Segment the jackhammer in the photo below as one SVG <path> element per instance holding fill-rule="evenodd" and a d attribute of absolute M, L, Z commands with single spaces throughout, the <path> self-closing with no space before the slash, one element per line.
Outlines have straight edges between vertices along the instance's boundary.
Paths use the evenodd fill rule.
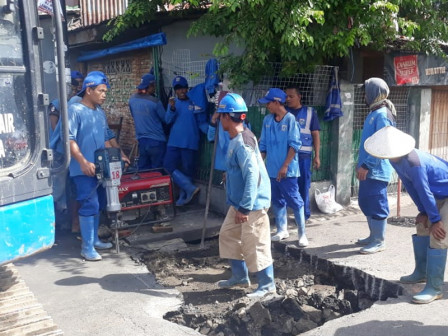
<path fill-rule="evenodd" d="M 119 226 L 119 213 L 121 210 L 121 204 L 120 204 L 118 187 L 120 186 L 122 173 L 122 167 L 121 152 L 119 148 L 103 148 L 95 151 L 95 171 L 97 179 L 102 185 L 106 191 L 107 201 L 106 211 L 108 216 L 111 220 L 111 227 L 115 228 L 114 237 L 115 238 L 116 252 L 120 253 L 119 240 L 119 234 L 118 230 Z"/>

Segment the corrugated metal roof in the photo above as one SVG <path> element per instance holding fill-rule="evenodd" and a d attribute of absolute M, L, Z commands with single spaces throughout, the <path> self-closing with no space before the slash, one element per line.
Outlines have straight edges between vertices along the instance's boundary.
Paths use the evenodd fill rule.
<path fill-rule="evenodd" d="M 128 0 L 80 0 L 80 4 L 82 21 L 82 26 L 86 27 L 92 25 L 98 24 L 104 21 L 112 19 L 118 16 L 123 14 L 126 10 L 128 6 Z"/>

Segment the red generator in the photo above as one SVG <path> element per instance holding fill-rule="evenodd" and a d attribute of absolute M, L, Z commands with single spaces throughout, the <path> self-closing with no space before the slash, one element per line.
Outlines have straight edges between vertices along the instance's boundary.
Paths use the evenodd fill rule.
<path fill-rule="evenodd" d="M 121 228 L 135 227 L 135 226 L 167 222 L 173 219 L 175 215 L 172 182 L 169 174 L 163 169 L 154 169 L 132 173 L 126 173 L 122 175 L 121 184 L 118 188 L 119 192 L 119 200 L 121 204 L 120 225 Z"/>

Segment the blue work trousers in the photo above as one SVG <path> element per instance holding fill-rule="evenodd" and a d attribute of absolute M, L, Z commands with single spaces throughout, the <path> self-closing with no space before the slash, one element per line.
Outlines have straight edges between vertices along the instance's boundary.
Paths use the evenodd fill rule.
<path fill-rule="evenodd" d="M 309 191 L 311 183 L 311 177 L 312 173 L 311 168 L 311 156 L 307 157 L 303 157 L 299 156 L 299 165 L 300 175 L 298 178 L 298 184 L 299 192 L 301 196 L 304 203 L 304 207 L 305 219 L 309 219 L 311 213 L 310 208 Z"/>
<path fill-rule="evenodd" d="M 85 217 L 97 215 L 100 210 L 104 209 L 107 203 L 106 194 L 105 190 L 102 185 L 98 185 L 98 181 L 95 177 L 91 177 L 83 175 L 71 177 L 74 183 L 76 188 L 76 200 L 80 203 L 80 207 L 78 211 L 78 214 Z"/>
<path fill-rule="evenodd" d="M 166 150 L 166 142 L 151 139 L 147 138 L 143 138 L 138 140 L 139 146 L 139 155 L 138 166 L 139 170 L 149 169 L 156 168 L 160 168 L 163 166 L 164 158 Z"/>
<path fill-rule="evenodd" d="M 195 168 L 195 159 L 197 151 L 195 150 L 189 149 L 170 146 L 167 146 L 167 148 L 163 166 L 167 169 L 170 174 L 177 169 L 190 178 L 194 178 Z"/>
<path fill-rule="evenodd" d="M 274 178 L 270 178 L 271 186 L 271 201 L 272 205 L 281 208 L 287 206 L 294 210 L 299 210 L 304 204 L 302 199 L 298 190 L 297 177 L 288 177 L 278 181 Z"/>
<path fill-rule="evenodd" d="M 379 220 L 387 218 L 389 214 L 389 210 L 387 194 L 387 190 L 388 182 L 368 178 L 365 180 L 359 182 L 359 188 L 358 203 L 361 209 L 365 216 L 370 217 L 374 219 Z"/>

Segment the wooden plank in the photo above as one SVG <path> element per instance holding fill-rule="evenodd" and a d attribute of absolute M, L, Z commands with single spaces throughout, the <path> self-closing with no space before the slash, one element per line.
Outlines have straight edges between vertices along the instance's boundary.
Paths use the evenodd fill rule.
<path fill-rule="evenodd" d="M 35 335 L 47 336 L 60 335 L 64 334 L 55 324 L 51 318 L 39 303 L 21 278 L 14 266 L 11 264 L 0 266 L 0 336 L 12 336 Z"/>

